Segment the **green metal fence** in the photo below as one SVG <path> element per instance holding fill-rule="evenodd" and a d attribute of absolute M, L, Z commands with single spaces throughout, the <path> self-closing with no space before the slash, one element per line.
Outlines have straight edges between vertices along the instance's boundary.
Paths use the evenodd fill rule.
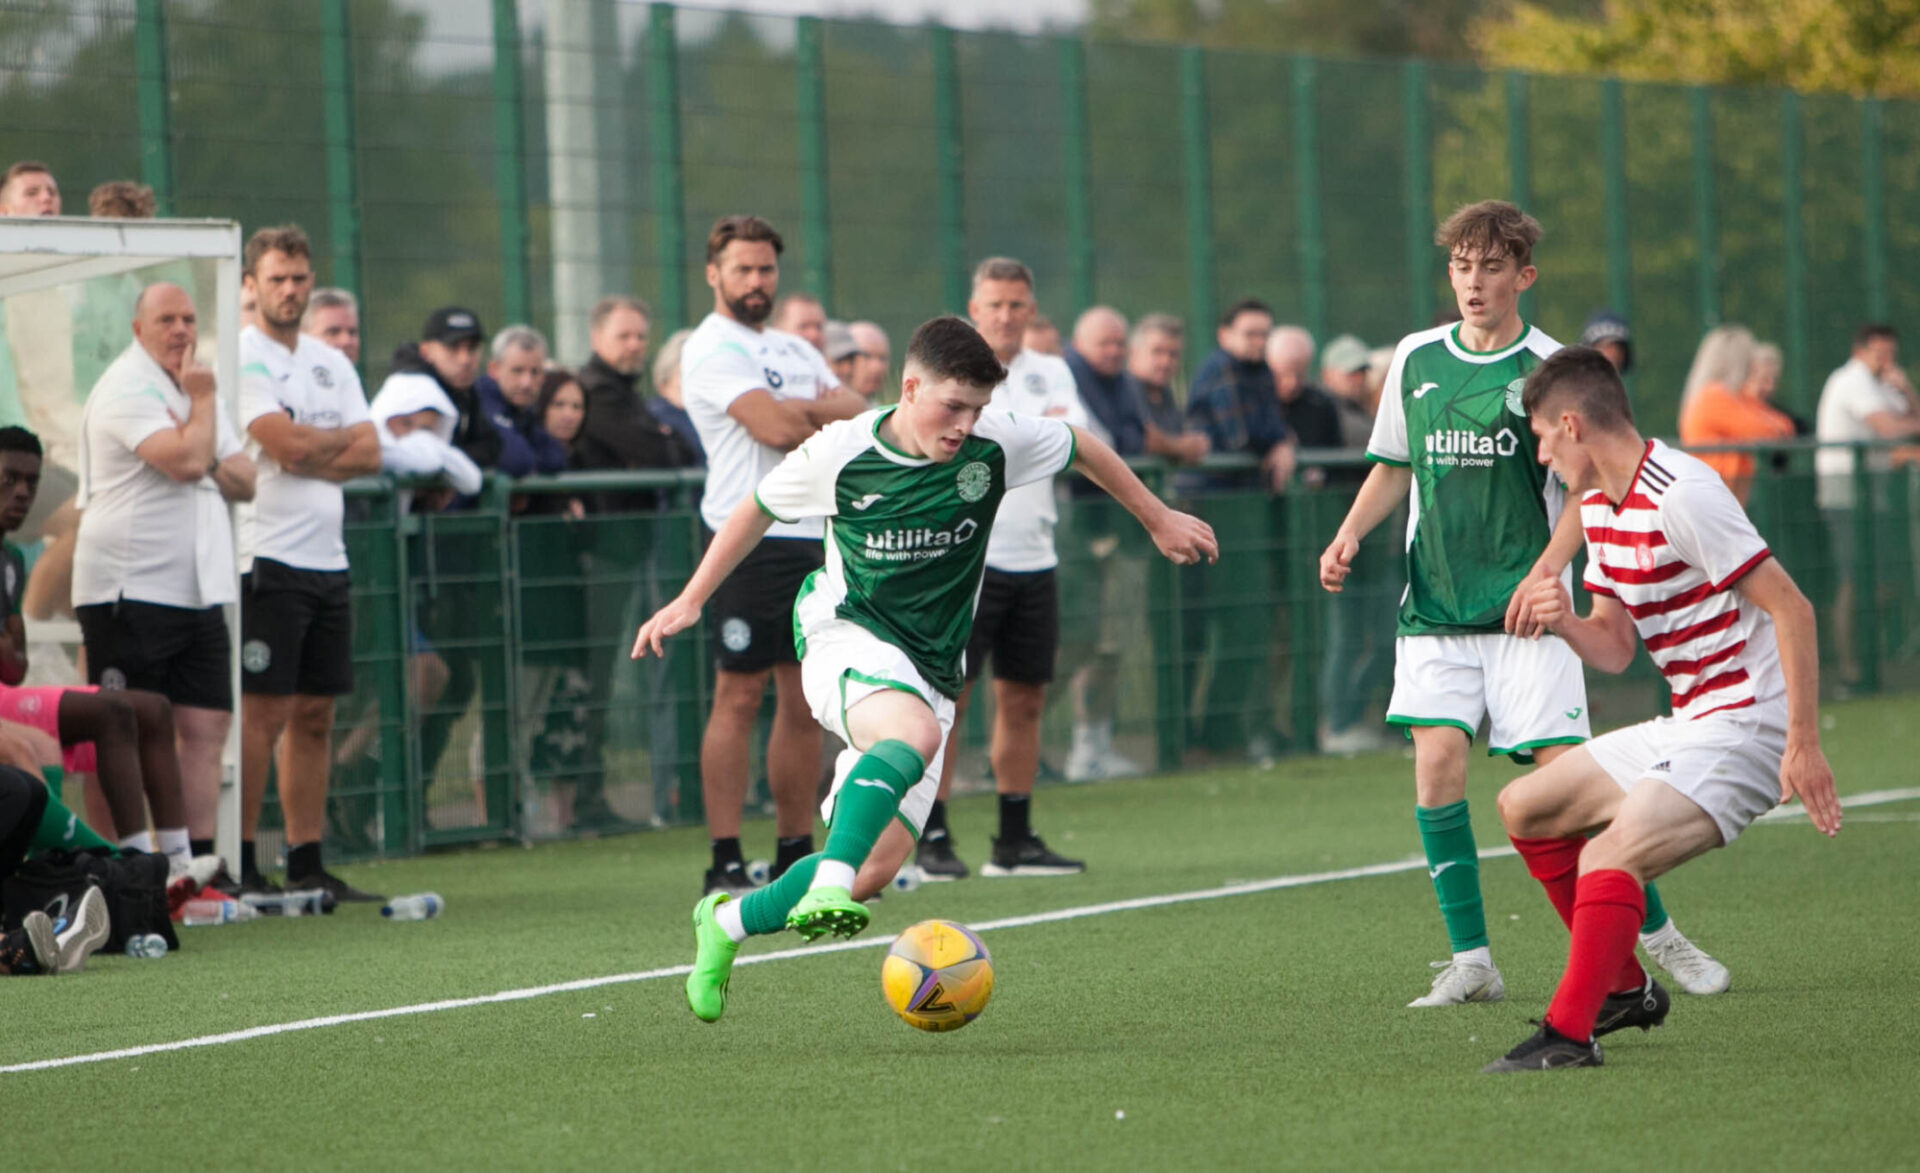
<path fill-rule="evenodd" d="M 1042 309 L 1063 320 L 1098 299 L 1131 314 L 1166 309 L 1203 323 L 1227 300 L 1257 294 L 1322 337 L 1349 330 L 1378 345 L 1421 325 L 1449 298 L 1430 238 L 1434 222 L 1463 200 L 1510 195 L 1537 213 L 1548 229 L 1528 313 L 1563 340 L 1601 305 L 1630 315 L 1639 338 L 1635 396 L 1657 428 L 1670 425 L 1686 365 L 1702 331 L 1724 319 L 1745 322 L 1786 350 L 1785 403 L 1807 409 L 1859 321 L 1920 312 L 1920 140 L 1920 105 L 1753 88 L 1708 88 L 1491 73 L 1451 64 L 1344 60 L 727 13 L 607 0 L 0 0 L 0 153 L 49 161 L 76 211 L 92 183 L 137 175 L 155 185 L 165 212 L 304 224 L 319 245 L 321 277 L 363 294 L 370 372 L 438 303 L 468 302 L 491 324 L 522 319 L 559 331 L 563 360 L 578 360 L 585 303 L 610 289 L 638 293 L 658 306 L 660 335 L 705 310 L 700 243 L 715 216 L 750 208 L 774 219 L 790 240 L 785 284 L 818 293 L 837 316 L 876 318 L 898 335 L 934 312 L 961 308 L 969 265 L 988 252 L 1021 256 L 1037 270 Z"/>
<path fill-rule="evenodd" d="M 494 484 L 474 512 L 419 516 L 403 512 L 399 490 L 380 480 L 351 487 L 357 692 L 340 707 L 330 837 L 343 854 L 403 854 L 450 843 L 551 837 L 695 821 L 701 817 L 698 754 L 710 693 L 710 649 L 704 629 L 678 636 L 665 663 L 629 661 L 625 653 L 637 623 L 680 588 L 698 559 L 702 529 L 692 501 L 698 474 L 604 473 Z M 1307 467 L 1326 470 L 1276 496 L 1234 482 L 1253 473 L 1246 458 L 1215 458 L 1202 475 L 1143 460 L 1137 467 L 1164 495 L 1210 520 L 1223 542 L 1217 567 L 1179 569 L 1159 558 L 1131 520 L 1104 498 L 1068 500 L 1059 531 L 1063 640 L 1044 730 L 1043 760 L 1057 771 L 1068 755 L 1078 672 L 1102 668 L 1114 698 L 1117 748 L 1149 770 L 1264 761 L 1313 750 L 1334 704 L 1352 701 L 1365 728 L 1379 728 L 1391 682 L 1393 616 L 1400 596 L 1403 517 L 1387 521 L 1366 540 L 1349 591 L 1336 599 L 1317 586 L 1317 559 L 1352 500 L 1353 458 L 1312 455 Z M 1920 690 L 1920 464 L 1856 473 L 1856 500 L 1872 504 L 1836 519 L 1817 509 L 1810 447 L 1777 448 L 1763 458 L 1748 510 L 1773 550 L 1817 605 L 1820 621 L 1825 695 Z M 1597 728 L 1665 712 L 1666 684 L 1642 654 L 1622 677 L 1587 674 Z M 669 503 L 657 512 L 568 514 L 564 502 L 637 486 L 663 490 Z M 983 782 L 987 697 L 962 733 L 961 782 Z M 766 803 L 760 736 L 755 741 L 755 802 Z M 1842 627 L 1851 627 L 1851 656 L 1841 652 Z M 1845 597 L 1842 582 L 1874 584 Z"/>

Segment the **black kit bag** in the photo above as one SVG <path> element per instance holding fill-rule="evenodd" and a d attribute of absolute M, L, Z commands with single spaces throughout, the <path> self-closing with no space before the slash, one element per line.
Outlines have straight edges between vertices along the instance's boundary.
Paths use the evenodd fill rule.
<path fill-rule="evenodd" d="M 122 952 L 131 936 L 150 933 L 161 935 L 171 952 L 180 949 L 167 909 L 166 887 L 170 872 L 165 855 L 126 851 L 114 856 L 100 849 L 78 851 L 49 850 L 25 862 L 0 885 L 0 909 L 4 909 L 4 925 L 7 930 L 18 928 L 26 913 L 37 909 L 47 912 L 62 929 L 70 909 L 75 908 L 89 886 L 99 886 L 107 903 L 111 930 L 102 951 Z"/>

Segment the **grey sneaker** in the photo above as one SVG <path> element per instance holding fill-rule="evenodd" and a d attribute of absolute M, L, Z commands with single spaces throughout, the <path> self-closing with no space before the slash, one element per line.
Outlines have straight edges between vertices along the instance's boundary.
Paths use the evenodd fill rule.
<path fill-rule="evenodd" d="M 90 887 L 75 908 L 68 926 L 56 936 L 56 973 L 67 974 L 84 970 L 88 956 L 100 949 L 110 935 L 110 920 L 106 900 L 100 888 Z"/>
<path fill-rule="evenodd" d="M 1504 999 L 1504 981 L 1496 967 L 1469 962 L 1450 960 L 1432 963 L 1432 968 L 1440 971 L 1434 979 L 1429 993 L 1407 1004 L 1410 1009 L 1463 1004 L 1473 1002 L 1496 1002 Z"/>
<path fill-rule="evenodd" d="M 1579 1067 L 1597 1067 L 1603 1065 L 1602 1051 L 1597 1041 L 1580 1043 L 1566 1037 L 1543 1023 L 1537 1033 L 1514 1048 L 1503 1057 L 1485 1066 L 1482 1073 L 1505 1073 Z"/>
<path fill-rule="evenodd" d="M 1726 966 L 1713 958 L 1684 936 L 1670 922 L 1662 931 L 1641 937 L 1641 944 L 1651 958 L 1674 979 L 1676 985 L 1689 995 L 1704 996 L 1724 993 L 1730 986 L 1730 973 Z"/>

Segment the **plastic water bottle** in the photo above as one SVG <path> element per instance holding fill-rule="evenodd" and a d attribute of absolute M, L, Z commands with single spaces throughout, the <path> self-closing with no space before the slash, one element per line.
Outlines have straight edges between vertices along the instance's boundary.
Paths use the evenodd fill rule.
<path fill-rule="evenodd" d="M 382 908 L 382 916 L 393 921 L 418 921 L 435 917 L 443 911 L 444 903 L 439 895 L 432 893 L 423 893 L 394 898 Z"/>
<path fill-rule="evenodd" d="M 237 900 L 205 897 L 188 900 L 182 907 L 181 925 L 190 926 L 218 925 L 250 921 L 258 918 L 260 912 Z"/>
<path fill-rule="evenodd" d="M 920 886 L 923 880 L 923 875 L 917 864 L 907 863 L 902 865 L 890 883 L 891 888 L 899 892 L 912 892 Z"/>
<path fill-rule="evenodd" d="M 166 956 L 169 950 L 165 940 L 159 934 L 135 934 L 129 937 L 126 943 L 125 952 L 128 957 L 143 959 L 155 959 Z"/>
<path fill-rule="evenodd" d="M 770 881 L 771 864 L 765 859 L 756 859 L 749 862 L 745 869 L 748 879 L 757 886 L 764 886 Z"/>
<path fill-rule="evenodd" d="M 331 893 L 323 889 L 288 890 L 281 893 L 244 893 L 239 900 L 261 915 L 295 917 L 334 913 L 336 903 Z"/>

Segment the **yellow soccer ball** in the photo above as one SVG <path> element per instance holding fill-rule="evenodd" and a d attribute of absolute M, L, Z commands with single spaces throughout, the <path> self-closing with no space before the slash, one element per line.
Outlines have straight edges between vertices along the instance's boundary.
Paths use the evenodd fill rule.
<path fill-rule="evenodd" d="M 992 959 L 986 947 L 973 932 L 954 922 L 936 919 L 920 922 L 902 932 L 892 946 L 882 966 L 882 991 L 889 1006 L 907 1023 L 921 1030 L 937 1032 L 955 1030 L 974 1020 L 985 1008 L 993 987 Z"/>

